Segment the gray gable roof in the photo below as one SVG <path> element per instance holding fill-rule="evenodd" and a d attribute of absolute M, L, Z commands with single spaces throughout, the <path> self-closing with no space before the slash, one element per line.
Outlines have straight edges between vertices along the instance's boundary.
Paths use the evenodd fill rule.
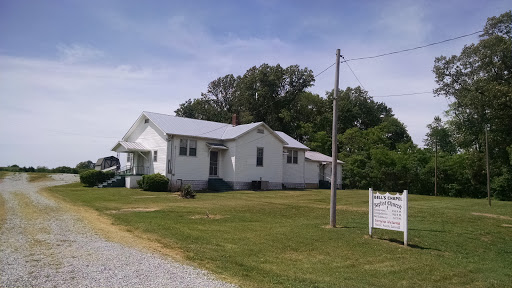
<path fill-rule="evenodd" d="M 305 154 L 305 158 L 308 160 L 319 162 L 328 163 L 332 163 L 332 157 L 330 156 L 328 156 L 319 152 L 313 151 L 306 151 Z M 337 159 L 337 163 L 343 164 L 345 163 Z"/>
<path fill-rule="evenodd" d="M 279 131 L 274 131 L 289 144 L 283 146 L 286 148 L 290 148 L 303 149 L 309 150 L 311 149 L 294 139 L 290 136 L 283 132 Z"/>
<path fill-rule="evenodd" d="M 200 137 L 205 138 L 222 139 L 222 136 L 229 127 L 233 126 L 229 124 L 208 121 L 188 118 L 180 117 L 157 113 L 149 112 L 144 111 L 143 114 L 166 134 L 190 136 Z"/>
<path fill-rule="evenodd" d="M 161 130 L 166 134 L 205 138 L 224 140 L 234 139 L 242 135 L 259 126 L 265 126 L 281 141 L 286 145 L 289 142 L 282 138 L 282 133 L 291 139 L 292 138 L 282 132 L 277 133 L 271 129 L 264 123 L 260 122 L 234 126 L 230 124 L 194 119 L 144 111 L 141 116 L 145 116 L 157 126 Z"/>

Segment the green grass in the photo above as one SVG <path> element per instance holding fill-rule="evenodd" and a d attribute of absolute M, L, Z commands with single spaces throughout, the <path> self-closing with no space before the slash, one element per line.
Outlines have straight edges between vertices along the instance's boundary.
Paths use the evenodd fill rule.
<path fill-rule="evenodd" d="M 7 171 L 0 171 L 0 180 L 7 177 L 11 172 Z"/>
<path fill-rule="evenodd" d="M 31 172 L 27 173 L 29 177 L 28 180 L 30 182 L 37 182 L 48 181 L 52 179 L 49 173 L 34 172 Z"/>
<path fill-rule="evenodd" d="M 51 193 L 55 193 L 74 203 L 90 207 L 113 219 L 116 224 L 126 226 L 135 233 L 146 233 L 158 237 L 165 246 L 181 248 L 188 260 L 219 275 L 224 276 L 245 287 L 448 287 L 512 287 L 512 226 L 512 202 L 494 202 L 490 209 L 485 200 L 436 197 L 409 195 L 409 248 L 402 247 L 403 232 L 374 229 L 374 239 L 368 237 L 368 191 L 339 191 L 337 218 L 343 228 L 329 229 L 329 190 L 289 191 L 202 193 L 194 200 L 181 199 L 170 193 L 155 193 L 121 188 L 103 189 L 83 188 L 79 183 L 49 188 Z M 148 212 L 111 212 L 132 208 L 150 208 L 159 210 Z M 501 218 L 471 214 L 482 213 L 505 216 Z M 203 217 L 207 212 L 211 218 Z"/>

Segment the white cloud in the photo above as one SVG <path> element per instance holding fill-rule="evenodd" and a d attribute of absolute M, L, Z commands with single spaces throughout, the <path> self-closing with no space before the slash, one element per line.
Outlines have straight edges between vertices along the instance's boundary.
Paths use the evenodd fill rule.
<path fill-rule="evenodd" d="M 96 65 L 76 64 L 72 65 L 58 61 L 0 56 L 2 80 L 0 87 L 1 102 L 0 111 L 0 130 L 3 136 L 0 143 L 5 149 L 1 150 L 0 165 L 18 164 L 23 165 L 73 166 L 84 160 L 95 160 L 100 157 L 111 154 L 110 149 L 122 136 L 143 110 L 167 113 L 171 114 L 186 97 L 195 93 L 195 87 L 199 87 L 194 71 L 182 68 L 176 69 L 135 68 L 125 66 L 113 67 Z M 25 148 L 29 142 L 38 152 L 36 158 L 28 158 Z"/>
<path fill-rule="evenodd" d="M 17 163 L 23 165 L 73 166 L 80 161 L 93 160 L 110 154 L 110 149 L 124 134 L 143 110 L 172 114 L 186 99 L 199 97 L 210 81 L 227 74 L 241 75 L 249 68 L 263 63 L 306 66 L 318 73 L 335 61 L 335 52 L 338 42 L 322 42 L 306 49 L 273 36 L 244 38 L 234 33 L 219 37 L 210 34 L 201 23 L 185 16 L 176 16 L 160 22 L 140 23 L 115 15 L 109 15 L 108 20 L 118 33 L 124 33 L 151 47 L 166 47 L 174 58 L 168 59 L 153 55 L 151 61 L 126 62 L 109 65 L 96 60 L 109 60 L 109 53 L 88 45 L 76 44 L 58 46 L 60 60 L 21 58 L 0 55 L 2 81 L 0 85 L 0 132 L 4 136 L 0 140 L 0 166 Z M 371 94 L 386 95 L 430 90 L 435 87 L 431 70 L 435 56 L 457 52 L 447 48 L 441 53 L 436 49 L 367 61 L 350 62 L 354 71 Z M 382 15 L 383 31 L 390 32 L 377 39 L 345 39 L 341 52 L 350 58 L 376 54 L 398 48 L 399 41 L 378 42 L 384 38 L 393 39 L 393 34 L 400 35 L 411 44 L 423 44 L 426 34 L 421 6 L 410 6 L 400 15 L 392 14 L 394 8 L 390 6 Z M 376 98 L 392 108 L 399 119 L 406 124 L 415 144 L 421 144 L 428 124 L 446 108 L 445 100 L 426 95 L 391 98 Z M 334 67 L 318 77 L 312 91 L 323 96 L 325 91 L 333 89 Z M 342 65 L 340 88 L 359 85 L 345 65 Z M 323 23 L 311 23 L 307 25 L 320 25 Z"/>
<path fill-rule="evenodd" d="M 61 60 L 66 63 L 74 63 L 87 62 L 92 60 L 96 60 L 105 56 L 104 52 L 97 49 L 89 45 L 74 44 L 68 45 L 62 43 L 57 45 L 58 55 Z"/>
<path fill-rule="evenodd" d="M 422 43 L 431 32 L 432 25 L 428 22 L 432 20 L 427 19 L 427 14 L 429 10 L 426 6 L 427 4 L 422 1 L 395 1 L 393 2 L 388 2 L 381 14 L 381 18 L 376 22 L 376 26 L 384 35 L 388 37 L 388 43 L 392 43 L 395 45 L 402 43 L 406 44 L 417 43 Z"/>

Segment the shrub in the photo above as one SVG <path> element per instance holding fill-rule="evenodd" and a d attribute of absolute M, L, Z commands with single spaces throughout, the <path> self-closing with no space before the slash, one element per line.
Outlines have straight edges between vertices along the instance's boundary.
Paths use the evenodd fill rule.
<path fill-rule="evenodd" d="M 145 191 L 161 192 L 165 192 L 169 190 L 168 189 L 169 182 L 168 178 L 163 175 L 159 173 L 148 175 L 143 175 L 141 180 L 138 180 L 137 183 L 141 189 L 142 188 Z"/>
<path fill-rule="evenodd" d="M 115 172 L 113 171 L 107 171 L 103 172 L 104 174 L 104 180 L 102 182 L 106 181 L 114 177 L 115 177 Z"/>
<path fill-rule="evenodd" d="M 494 195 L 495 199 L 505 201 L 512 201 L 512 173 L 508 171 L 504 171 L 503 175 L 500 176 L 493 179 L 492 188 Z"/>
<path fill-rule="evenodd" d="M 144 189 L 144 176 L 146 175 L 143 175 L 141 179 L 137 180 L 136 182 L 139 188 L 140 189 Z"/>
<path fill-rule="evenodd" d="M 115 176 L 115 172 L 109 171 L 105 172 L 96 170 L 88 170 L 80 174 L 80 182 L 85 185 L 90 187 L 95 186 L 112 178 Z"/>
<path fill-rule="evenodd" d="M 184 186 L 180 192 L 180 197 L 188 199 L 194 199 L 196 195 L 195 191 L 193 190 L 191 185 L 189 184 L 188 184 Z"/>
<path fill-rule="evenodd" d="M 51 173 L 60 173 L 73 174 L 77 174 L 78 172 L 78 170 L 77 169 L 66 166 L 60 166 L 53 169 L 51 169 Z"/>

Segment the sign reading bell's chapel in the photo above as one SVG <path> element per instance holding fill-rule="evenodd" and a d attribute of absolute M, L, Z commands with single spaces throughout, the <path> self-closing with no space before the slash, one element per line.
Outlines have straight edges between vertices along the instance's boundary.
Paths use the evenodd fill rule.
<path fill-rule="evenodd" d="M 397 193 L 394 196 L 388 193 L 382 194 L 377 192 L 373 194 L 373 190 L 370 187 L 369 192 L 369 234 L 372 235 L 372 228 L 376 228 L 383 229 L 400 231 L 404 231 L 404 245 L 407 246 L 408 218 L 407 216 L 408 212 L 408 191 L 404 190 L 403 194 Z"/>

